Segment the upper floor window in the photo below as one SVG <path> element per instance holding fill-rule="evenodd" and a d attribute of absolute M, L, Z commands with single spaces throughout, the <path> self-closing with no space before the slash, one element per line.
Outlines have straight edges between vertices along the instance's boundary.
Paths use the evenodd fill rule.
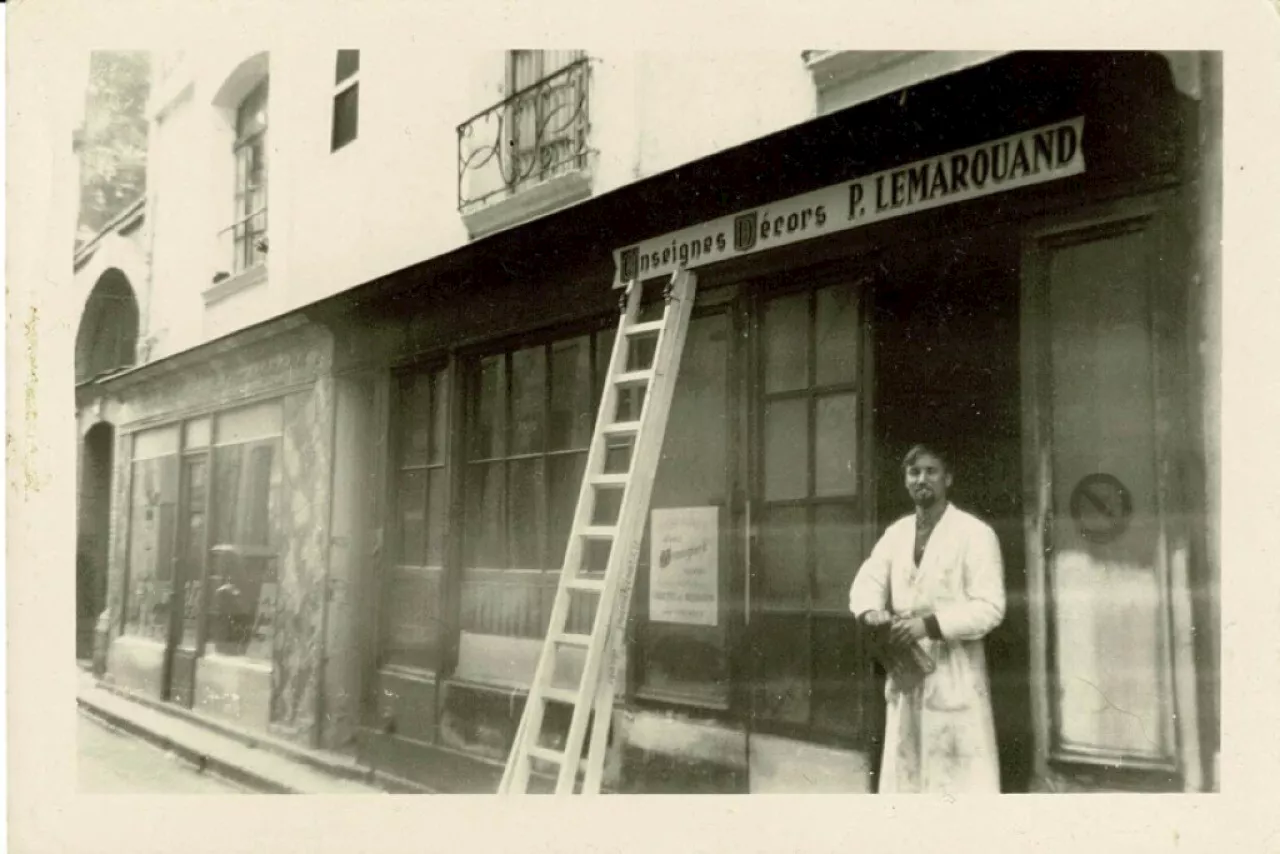
<path fill-rule="evenodd" d="M 520 195 L 524 200 L 507 213 L 523 218 L 589 194 L 590 121 L 589 116 L 590 63 L 584 50 L 512 50 L 505 53 L 504 67 L 493 69 L 492 83 L 500 83 L 502 99 L 458 126 L 459 208 L 464 217 L 475 217 L 467 226 L 474 236 L 511 222 L 499 216 L 492 222 L 483 209 Z"/>
<path fill-rule="evenodd" d="M 359 50 L 342 49 L 337 51 L 331 135 L 331 151 L 336 151 L 356 139 L 358 132 L 359 104 Z"/>
<path fill-rule="evenodd" d="M 236 114 L 234 151 L 236 164 L 234 220 L 231 227 L 233 238 L 233 269 L 238 273 L 264 261 L 267 251 L 267 184 L 266 139 L 268 111 L 268 81 L 264 80 L 249 92 L 237 107 Z"/>

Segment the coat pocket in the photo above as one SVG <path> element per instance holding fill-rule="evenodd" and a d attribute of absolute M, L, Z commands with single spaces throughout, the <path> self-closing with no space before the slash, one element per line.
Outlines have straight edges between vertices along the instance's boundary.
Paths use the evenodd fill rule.
<path fill-rule="evenodd" d="M 924 691 L 924 703 L 928 709 L 940 711 L 957 711 L 966 709 L 973 705 L 977 699 L 973 669 L 966 651 L 963 647 L 944 642 L 934 644 L 933 655 L 937 665 L 934 672 L 927 678 Z"/>

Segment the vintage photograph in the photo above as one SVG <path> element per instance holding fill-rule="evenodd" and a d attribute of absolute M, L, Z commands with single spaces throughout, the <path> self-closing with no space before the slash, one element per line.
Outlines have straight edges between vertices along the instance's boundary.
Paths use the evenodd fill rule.
<path fill-rule="evenodd" d="M 1221 614 L 1219 587 L 1223 72 L 1220 52 L 490 50 L 444 55 L 401 44 L 298 42 L 279 49 L 92 50 L 82 57 L 79 100 L 59 166 L 80 179 L 64 198 L 75 310 L 77 782 L 89 792 L 522 793 L 1194 793 L 1219 791 Z"/>

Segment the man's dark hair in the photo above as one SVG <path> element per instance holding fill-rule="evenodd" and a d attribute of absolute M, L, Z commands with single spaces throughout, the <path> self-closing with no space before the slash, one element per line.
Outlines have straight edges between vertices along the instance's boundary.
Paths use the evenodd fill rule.
<path fill-rule="evenodd" d="M 946 472 L 953 472 L 951 461 L 947 453 L 936 446 L 931 444 L 920 443 L 911 447 L 903 458 L 902 465 L 904 471 L 914 464 L 920 456 L 928 454 L 935 457 L 941 462 Z"/>

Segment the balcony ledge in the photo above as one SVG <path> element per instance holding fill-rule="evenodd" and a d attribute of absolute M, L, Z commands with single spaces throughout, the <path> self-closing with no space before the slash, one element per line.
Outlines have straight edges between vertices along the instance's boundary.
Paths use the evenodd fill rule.
<path fill-rule="evenodd" d="M 589 197 L 592 190 L 592 178 L 590 169 L 581 169 L 555 176 L 539 183 L 520 187 L 512 194 L 462 213 L 463 224 L 473 240 L 528 221 L 548 212 Z"/>
<path fill-rule="evenodd" d="M 267 267 L 266 263 L 259 263 L 204 290 L 202 294 L 205 306 L 209 307 L 225 300 L 236 294 L 257 286 L 267 281 Z"/>
<path fill-rule="evenodd" d="M 824 51 L 809 51 L 803 58 L 813 78 L 818 95 L 818 114 L 822 115 L 872 100 L 934 78 L 940 77 L 988 62 L 1004 54 L 999 52 L 959 51 Z"/>

